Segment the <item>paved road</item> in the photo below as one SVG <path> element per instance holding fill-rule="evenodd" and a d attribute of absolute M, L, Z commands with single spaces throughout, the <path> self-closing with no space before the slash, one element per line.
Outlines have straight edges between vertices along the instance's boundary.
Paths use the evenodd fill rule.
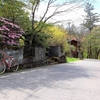
<path fill-rule="evenodd" d="M 22 72 L 15 73 L 7 75 L 0 76 L 0 100 L 100 100 L 100 61 L 98 60 L 89 60 L 85 59 L 87 60 L 83 60 L 72 63 L 55 65 L 42 67 L 40 68 L 35 68 L 35 69 Z"/>

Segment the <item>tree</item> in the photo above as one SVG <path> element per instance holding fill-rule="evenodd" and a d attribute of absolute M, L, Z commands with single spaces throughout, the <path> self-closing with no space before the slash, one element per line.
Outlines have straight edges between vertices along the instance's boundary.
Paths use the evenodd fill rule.
<path fill-rule="evenodd" d="M 94 11 L 94 8 L 92 4 L 88 3 L 87 2 L 85 9 L 84 10 L 86 13 L 85 20 L 83 24 L 86 28 L 88 28 L 90 32 L 91 32 L 93 28 L 95 25 L 95 23 L 99 21 L 99 14 L 97 13 L 92 12 Z"/>
<path fill-rule="evenodd" d="M 84 37 L 85 37 L 88 32 L 88 31 L 85 27 L 81 25 L 82 26 L 77 27 L 73 24 L 70 28 L 70 33 L 73 39 L 73 36 L 77 41 L 81 43 L 82 42 Z"/>
<path fill-rule="evenodd" d="M 47 39 L 47 41 L 50 47 L 51 46 L 61 46 L 62 47 L 62 51 L 68 51 L 68 47 L 67 49 L 68 45 L 66 38 L 67 33 L 64 28 L 63 28 L 59 26 L 56 26 L 52 25 L 48 27 L 47 32 L 45 31 L 47 35 L 48 33 L 50 37 L 51 35 L 51 37 Z"/>
<path fill-rule="evenodd" d="M 80 27 L 76 27 L 74 24 L 70 26 L 70 31 L 69 29 L 70 33 L 68 34 L 68 38 L 69 42 L 71 40 L 76 40 L 77 41 L 77 45 L 76 50 L 80 56 L 79 55 L 80 59 L 83 55 L 83 44 L 86 36 L 88 32 L 88 31 L 85 27 L 81 25 Z"/>
<path fill-rule="evenodd" d="M 26 7 L 25 3 L 24 3 L 20 0 L 0 0 L 0 9 L 1 17 L 3 17 L 11 20 L 13 22 L 11 23 L 16 23 L 17 24 L 22 28 L 25 30 L 30 27 L 30 21 L 28 16 L 29 14 L 25 9 L 25 5 Z"/>
<path fill-rule="evenodd" d="M 5 18 L 1 17 L 0 20 L 0 46 L 1 48 L 5 46 L 18 46 L 19 44 L 19 40 L 22 36 L 22 35 L 24 32 L 18 25 L 14 24 L 9 20 Z"/>
<path fill-rule="evenodd" d="M 30 42 L 30 46 L 32 45 L 32 41 L 34 37 L 34 33 L 35 34 L 39 32 L 41 32 L 41 31 L 44 26 L 44 24 L 41 25 L 41 22 L 44 23 L 50 22 L 48 21 L 51 19 L 55 16 L 69 12 L 79 7 L 80 7 L 80 6 L 85 0 L 82 1 L 78 0 L 68 0 L 62 3 L 63 4 L 56 2 L 59 0 L 46 0 L 48 1 L 42 0 L 29 0 L 29 3 L 27 0 L 26 3 L 28 6 L 27 6 L 31 12 L 32 29 L 31 33 Z M 42 9 L 39 9 L 40 5 L 44 2 L 45 4 L 45 8 L 46 6 L 45 10 L 39 18 L 35 15 L 38 15 L 38 11 Z M 37 20 L 38 22 L 37 27 L 35 27 L 35 24 Z M 52 9 L 52 13 L 51 13 L 48 15 L 50 9 Z M 61 22 L 61 20 L 53 22 L 54 23 Z M 39 27 L 39 29 L 37 32 L 37 28 Z"/>
<path fill-rule="evenodd" d="M 84 10 L 86 13 L 85 20 L 83 24 L 85 28 L 86 27 L 90 32 L 88 33 L 92 33 L 91 32 L 95 26 L 95 23 L 98 22 L 99 22 L 99 14 L 97 13 L 92 12 L 94 11 L 94 8 L 92 4 L 88 3 L 87 2 L 85 9 Z M 87 49 L 88 54 L 87 52 L 88 56 L 87 54 L 88 58 L 92 58 L 92 45 L 93 41 L 92 43 L 91 39 L 86 38 L 88 39 L 88 49 L 87 47 L 88 51 Z M 92 35 L 93 34 L 88 35 L 91 37 Z M 87 35 L 87 37 L 88 37 L 88 36 Z M 89 42 L 89 40 L 90 40 L 90 41 Z"/>
<path fill-rule="evenodd" d="M 96 60 L 99 56 L 100 50 L 100 27 L 99 26 L 95 26 L 91 32 L 91 34 L 88 34 L 85 39 L 84 46 L 85 54 L 90 58 L 91 57 L 92 58 L 96 58 Z"/>

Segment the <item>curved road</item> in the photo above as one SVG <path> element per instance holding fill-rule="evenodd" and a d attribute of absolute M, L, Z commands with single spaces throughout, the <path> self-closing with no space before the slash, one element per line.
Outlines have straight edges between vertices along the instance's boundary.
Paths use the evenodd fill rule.
<path fill-rule="evenodd" d="M 7 75 L 1 75 L 0 78 L 0 100 L 100 100 L 100 60 L 96 60 L 90 59 L 92 60 L 86 59 L 84 60 L 79 61 L 72 63 L 61 64 L 55 65 L 51 65 L 38 68 L 30 69 L 26 71 L 14 73 L 11 73 Z"/>

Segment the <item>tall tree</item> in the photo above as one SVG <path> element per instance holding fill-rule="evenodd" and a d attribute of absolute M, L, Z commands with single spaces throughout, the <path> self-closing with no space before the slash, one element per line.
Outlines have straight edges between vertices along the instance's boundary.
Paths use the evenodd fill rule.
<path fill-rule="evenodd" d="M 84 10 L 86 13 L 85 20 L 83 24 L 89 31 L 89 33 L 91 33 L 95 25 L 96 22 L 99 22 L 99 14 L 98 13 L 94 13 L 94 7 L 91 3 L 87 3 L 85 9 Z M 91 39 L 88 39 L 88 43 L 87 41 L 88 45 L 87 51 L 88 53 L 87 52 L 88 55 L 87 56 L 89 57 L 87 58 L 92 58 L 92 43 Z M 92 34 L 89 35 L 91 36 Z"/>
<path fill-rule="evenodd" d="M 98 13 L 94 13 L 94 7 L 91 3 L 87 3 L 85 9 L 84 10 L 86 13 L 85 20 L 83 24 L 86 28 L 88 28 L 90 32 L 91 32 L 93 28 L 95 25 L 95 23 L 99 21 L 99 14 Z"/>

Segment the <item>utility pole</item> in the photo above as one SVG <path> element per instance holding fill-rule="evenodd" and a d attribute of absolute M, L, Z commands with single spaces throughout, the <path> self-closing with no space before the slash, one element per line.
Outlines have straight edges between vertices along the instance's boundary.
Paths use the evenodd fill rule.
<path fill-rule="evenodd" d="M 69 32 L 68 32 L 70 36 L 70 29 L 71 22 L 68 22 L 68 30 Z"/>
<path fill-rule="evenodd" d="M 70 48 L 71 44 L 71 35 L 70 37 L 71 33 L 70 31 L 71 23 L 69 20 L 68 25 L 68 34 L 69 38 L 68 36 L 69 44 L 70 56 L 71 57 L 72 56 L 71 51 L 71 46 Z"/>

